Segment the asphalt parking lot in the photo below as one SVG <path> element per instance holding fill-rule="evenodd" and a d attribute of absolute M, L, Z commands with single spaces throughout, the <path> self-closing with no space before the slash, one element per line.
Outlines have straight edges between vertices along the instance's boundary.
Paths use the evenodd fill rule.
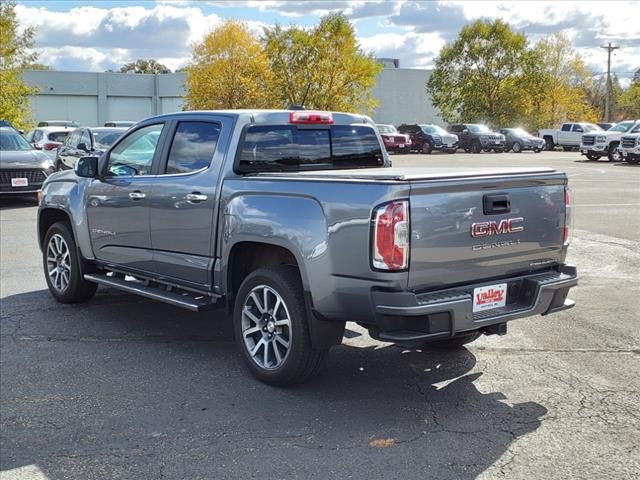
<path fill-rule="evenodd" d="M 447 353 L 407 350 L 372 340 L 357 327 L 350 327 L 342 346 L 334 349 L 321 376 L 307 386 L 279 390 L 257 382 L 247 374 L 235 349 L 230 321 L 223 311 L 198 315 L 102 287 L 90 304 L 73 306 L 57 305 L 46 291 L 35 234 L 36 206 L 21 199 L 0 199 L 0 299 L 0 479 L 165 479 L 288 478 L 319 479 L 375 478 L 492 479 L 637 479 L 640 464 L 640 167 L 604 162 L 584 162 L 576 152 L 547 152 L 514 154 L 394 155 L 394 165 L 549 166 L 567 171 L 575 193 L 575 234 L 568 261 L 579 265 L 580 286 L 571 291 L 577 308 L 554 315 L 510 322 L 507 337 L 484 337 L 459 352 Z"/>

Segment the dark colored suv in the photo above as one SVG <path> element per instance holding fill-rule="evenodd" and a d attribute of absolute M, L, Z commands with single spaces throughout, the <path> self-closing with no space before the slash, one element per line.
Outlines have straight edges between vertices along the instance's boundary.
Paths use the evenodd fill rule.
<path fill-rule="evenodd" d="M 429 154 L 434 150 L 440 150 L 449 153 L 455 153 L 458 147 L 458 137 L 448 132 L 441 127 L 431 124 L 402 124 L 398 129 L 399 133 L 404 133 L 409 135 L 411 139 L 411 149 Z"/>
<path fill-rule="evenodd" d="M 506 140 L 505 151 L 509 151 L 511 150 L 515 153 L 519 153 L 525 150 L 532 150 L 536 153 L 541 152 L 545 147 L 545 140 L 539 137 L 533 135 L 521 128 L 503 128 L 498 131 L 505 136 Z"/>
<path fill-rule="evenodd" d="M 488 152 L 492 150 L 498 153 L 504 152 L 505 146 L 505 136 L 488 128 L 485 124 L 455 124 L 448 127 L 448 131 L 455 134 L 459 137 L 459 146 L 466 152 L 479 153 L 483 150 Z"/>

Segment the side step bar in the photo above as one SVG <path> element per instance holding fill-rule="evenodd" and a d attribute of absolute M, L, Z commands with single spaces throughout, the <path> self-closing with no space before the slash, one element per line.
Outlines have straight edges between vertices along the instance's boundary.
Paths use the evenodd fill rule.
<path fill-rule="evenodd" d="M 179 307 L 198 312 L 209 310 L 215 307 L 217 300 L 221 297 L 215 296 L 210 296 L 182 290 L 166 288 L 162 285 L 156 286 L 151 286 L 148 282 L 137 280 L 127 280 L 121 276 L 109 276 L 104 273 L 92 273 L 84 275 L 84 279 L 102 285 L 114 288 L 138 295 L 167 303 Z"/>

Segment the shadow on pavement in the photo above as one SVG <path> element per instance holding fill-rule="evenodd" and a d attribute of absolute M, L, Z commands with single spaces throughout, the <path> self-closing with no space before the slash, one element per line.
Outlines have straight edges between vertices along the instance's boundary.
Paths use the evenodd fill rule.
<path fill-rule="evenodd" d="M 15 195 L 5 195 L 3 194 L 0 198 L 0 211 L 5 210 L 17 209 L 20 208 L 37 207 L 38 203 L 35 194 Z"/>
<path fill-rule="evenodd" d="M 2 410 L 0 471 L 36 466 L 49 479 L 80 478 L 306 478 L 430 478 L 473 479 L 496 462 L 507 463 L 511 457 L 508 448 L 519 437 L 537 429 L 546 409 L 534 401 L 511 405 L 501 392 L 480 392 L 474 383 L 483 373 L 476 369 L 476 356 L 467 349 L 449 353 L 409 351 L 360 338 L 333 349 L 322 374 L 313 382 L 290 389 L 271 388 L 249 377 L 234 346 L 230 319 L 223 310 L 198 315 L 102 288 L 94 300 L 84 305 L 67 306 L 55 303 L 45 290 L 2 298 L 1 400 Z"/>

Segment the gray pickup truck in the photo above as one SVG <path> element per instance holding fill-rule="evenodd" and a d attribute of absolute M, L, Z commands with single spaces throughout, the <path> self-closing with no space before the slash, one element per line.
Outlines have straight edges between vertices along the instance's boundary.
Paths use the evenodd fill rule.
<path fill-rule="evenodd" d="M 441 348 L 458 348 L 484 334 L 504 334 L 509 320 L 568 309 L 575 304 L 566 295 L 577 282 L 576 268 L 564 263 L 570 239 L 570 200 L 566 174 L 547 168 L 482 169 L 392 168 L 372 119 L 358 114 L 299 111 L 231 111 L 187 112 L 158 116 L 139 122 L 99 157 L 81 157 L 73 170 L 50 175 L 42 188 L 37 227 L 45 277 L 53 298 L 64 303 L 89 301 L 100 284 L 199 312 L 224 303 L 232 310 L 237 343 L 251 372 L 263 382 L 280 385 L 296 384 L 314 375 L 331 346 L 341 343 L 346 322 L 356 322 L 381 341 L 412 345 L 430 343 Z"/>

